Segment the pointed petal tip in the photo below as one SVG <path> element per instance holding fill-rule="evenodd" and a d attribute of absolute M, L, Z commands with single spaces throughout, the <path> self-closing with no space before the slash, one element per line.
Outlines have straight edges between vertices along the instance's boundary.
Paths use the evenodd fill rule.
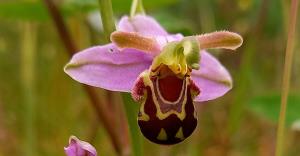
<path fill-rule="evenodd" d="M 232 50 L 235 50 L 240 47 L 243 43 L 243 39 L 241 35 L 237 33 L 233 32 L 225 31 L 223 32 L 227 34 L 230 39 L 231 36 L 232 43 L 232 47 L 228 47 Z"/>
<path fill-rule="evenodd" d="M 76 136 L 72 135 L 69 137 L 69 144 L 78 142 L 79 141 L 80 141 Z"/>
<path fill-rule="evenodd" d="M 67 71 L 71 68 L 76 66 L 74 63 L 73 65 L 71 61 L 69 62 L 64 66 L 63 71 L 67 74 L 69 75 L 69 71 Z"/>

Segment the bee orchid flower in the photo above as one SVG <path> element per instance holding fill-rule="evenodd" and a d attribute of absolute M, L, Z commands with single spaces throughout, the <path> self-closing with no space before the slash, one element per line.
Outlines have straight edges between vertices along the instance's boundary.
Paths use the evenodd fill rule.
<path fill-rule="evenodd" d="M 232 88 L 232 79 L 228 72 L 215 57 L 205 51 L 205 49 L 220 48 L 234 50 L 242 44 L 242 37 L 236 33 L 226 31 L 222 31 L 186 37 L 180 34 L 170 34 L 163 29 L 152 17 L 143 15 L 137 15 L 131 18 L 126 16 L 121 19 L 117 27 L 117 30 L 111 34 L 111 39 L 112 43 L 100 46 L 97 46 L 86 49 L 74 55 L 70 62 L 65 67 L 65 72 L 75 80 L 85 84 L 113 91 L 126 92 L 131 92 L 133 99 L 141 104 L 138 116 L 138 123 L 144 136 L 151 141 L 160 144 L 174 144 L 182 141 L 192 134 L 197 124 L 197 118 L 194 103 L 212 100 L 222 96 Z"/>
<path fill-rule="evenodd" d="M 72 135 L 69 139 L 69 146 L 64 148 L 65 152 L 67 156 L 97 156 L 97 152 L 95 148 L 93 146 L 88 143 L 84 141 L 79 140 L 77 137 L 73 136 Z"/>

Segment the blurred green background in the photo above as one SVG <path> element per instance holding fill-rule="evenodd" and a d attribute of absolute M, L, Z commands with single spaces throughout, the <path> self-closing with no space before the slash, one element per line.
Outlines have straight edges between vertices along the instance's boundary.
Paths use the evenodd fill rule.
<path fill-rule="evenodd" d="M 289 5 L 289 1 L 279 0 L 144 0 L 144 4 L 147 14 L 154 16 L 169 32 L 175 33 L 180 32 L 186 35 L 197 34 L 219 30 L 227 30 L 240 33 L 244 38 L 244 45 L 234 52 L 222 50 L 211 51 L 224 65 L 231 72 L 234 82 L 234 88 L 228 93 L 224 97 L 197 105 L 199 120 L 198 127 L 191 137 L 182 143 L 174 146 L 161 146 L 154 144 L 143 138 L 144 155 L 149 156 L 221 156 L 225 155 L 234 156 L 274 156 L 277 120 L 279 111 L 281 82 L 286 41 Z M 107 132 L 97 117 L 88 97 L 80 84 L 72 80 L 63 71 L 64 65 L 68 62 L 69 58 L 43 2 L 35 0 L 0 0 L 0 156 L 17 156 L 21 155 L 44 156 L 64 156 L 63 146 L 67 146 L 69 135 L 75 135 L 83 140 L 88 141 L 97 148 L 99 155 L 110 156 L 117 155 Z M 65 21 L 75 43 L 81 49 L 104 42 L 101 26 L 94 27 L 93 22 L 100 22 L 97 0 L 59 0 L 55 1 L 64 17 Z M 299 28 L 296 35 L 295 51 L 287 117 L 287 129 L 286 142 L 287 156 L 300 156 L 300 150 L 300 59 Z M 112 116 L 111 120 L 115 122 L 115 128 L 122 141 L 123 152 L 130 155 L 130 143 L 127 123 L 122 103 L 118 94 L 113 94 L 113 102 L 107 100 L 107 93 L 99 89 L 99 96 L 105 104 L 109 102 L 108 111 Z M 116 21 L 122 16 L 129 13 L 131 0 L 112 0 Z"/>

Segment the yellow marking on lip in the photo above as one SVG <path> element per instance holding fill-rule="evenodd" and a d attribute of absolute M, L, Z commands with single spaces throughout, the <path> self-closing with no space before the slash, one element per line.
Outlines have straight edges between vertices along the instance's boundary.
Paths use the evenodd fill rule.
<path fill-rule="evenodd" d="M 177 138 L 182 140 L 186 138 L 184 137 L 182 127 L 180 127 L 175 136 Z"/>
<path fill-rule="evenodd" d="M 143 113 L 142 114 L 142 115 L 138 117 L 138 120 L 143 121 L 149 121 L 150 119 L 150 118 L 147 114 Z"/>
<path fill-rule="evenodd" d="M 157 137 L 158 140 L 167 140 L 168 138 L 166 133 L 164 129 L 162 127 Z"/>
<path fill-rule="evenodd" d="M 182 122 L 186 116 L 185 107 L 187 99 L 185 95 L 184 97 L 183 104 L 182 103 L 181 110 L 183 111 L 179 112 L 175 111 L 176 110 L 171 110 L 165 113 L 162 112 L 160 108 L 159 103 L 157 100 L 158 99 L 153 99 L 155 105 L 157 109 L 157 111 L 156 116 L 161 120 L 165 119 L 171 115 L 171 114 L 175 114 Z M 151 87 L 152 94 L 156 95 L 155 94 L 154 92 L 154 88 L 153 86 L 149 86 Z M 185 92 L 184 94 L 186 94 Z"/>
<path fill-rule="evenodd" d="M 144 96 L 145 97 L 142 102 L 140 109 L 141 116 L 138 117 L 138 120 L 147 121 L 151 120 L 150 119 L 150 117 L 145 113 L 144 108 L 146 102 L 148 97 L 147 93 L 145 93 Z M 145 90 L 144 92 L 146 92 Z"/>
<path fill-rule="evenodd" d="M 197 121 L 198 119 L 197 120 L 198 116 L 197 118 L 197 113 L 198 112 L 194 111 L 194 117 Z"/>
<path fill-rule="evenodd" d="M 144 96 L 142 102 L 141 100 L 140 112 L 141 116 L 138 117 L 138 120 L 145 121 L 149 121 L 150 119 L 150 117 L 145 113 L 144 108 L 146 102 L 148 97 L 147 91 L 145 89 L 144 91 Z M 143 72 L 138 76 L 143 78 L 143 83 L 145 84 L 145 79 L 144 77 L 148 75 L 148 73 L 149 72 L 145 71 Z"/>

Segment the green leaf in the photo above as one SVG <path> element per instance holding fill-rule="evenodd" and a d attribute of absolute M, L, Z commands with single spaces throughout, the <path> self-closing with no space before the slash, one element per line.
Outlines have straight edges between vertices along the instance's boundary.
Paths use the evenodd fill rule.
<path fill-rule="evenodd" d="M 130 134 L 131 140 L 131 146 L 133 154 L 132 155 L 137 156 L 141 156 L 143 155 L 142 148 L 143 150 L 142 145 L 141 134 L 139 128 L 137 124 L 137 117 L 139 109 L 139 104 L 135 103 L 132 98 L 130 94 L 126 93 L 123 93 L 122 96 L 124 104 L 124 107 L 126 112 L 126 116 L 128 121 Z"/>
<path fill-rule="evenodd" d="M 252 98 L 254 99 L 250 100 L 249 105 L 250 109 L 262 116 L 274 122 L 277 122 L 279 115 L 280 105 L 280 101 L 281 99 L 280 94 L 272 94 L 270 95 L 259 96 Z M 298 95 L 290 95 L 288 99 L 288 103 L 286 116 L 286 120 L 287 126 L 291 126 L 292 123 L 300 119 L 300 112 L 299 114 L 300 106 L 300 96 Z"/>

